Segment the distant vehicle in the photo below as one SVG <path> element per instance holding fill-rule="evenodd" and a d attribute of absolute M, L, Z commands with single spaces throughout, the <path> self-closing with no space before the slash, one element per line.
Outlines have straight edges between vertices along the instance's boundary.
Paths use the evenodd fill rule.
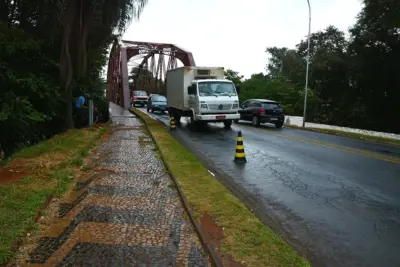
<path fill-rule="evenodd" d="M 284 121 L 284 111 L 276 101 L 264 99 L 249 99 L 242 103 L 240 106 L 241 109 L 239 111 L 240 115 L 240 119 L 235 121 L 236 123 L 240 120 L 251 121 L 253 126 L 258 126 L 262 123 L 270 123 L 275 124 L 276 128 L 282 128 Z"/>
<path fill-rule="evenodd" d="M 170 70 L 167 73 L 167 95 L 168 109 L 170 116 L 173 116 L 178 125 L 181 117 L 189 117 L 192 123 L 223 122 L 226 128 L 231 127 L 232 122 L 240 117 L 238 112 L 239 106 L 238 94 L 234 84 L 229 80 L 224 79 L 224 67 L 197 67 L 187 66 Z"/>
<path fill-rule="evenodd" d="M 156 111 L 164 112 L 167 111 L 168 107 L 167 104 L 167 100 L 165 96 L 156 94 L 151 94 L 148 99 L 147 104 L 147 112 L 151 112 L 150 111 L 153 113 Z"/>
<path fill-rule="evenodd" d="M 146 92 L 144 91 L 138 91 L 134 90 L 136 91 L 132 91 L 131 98 L 131 102 L 133 106 L 137 106 L 135 105 L 140 104 L 142 107 L 147 104 L 148 96 Z"/>

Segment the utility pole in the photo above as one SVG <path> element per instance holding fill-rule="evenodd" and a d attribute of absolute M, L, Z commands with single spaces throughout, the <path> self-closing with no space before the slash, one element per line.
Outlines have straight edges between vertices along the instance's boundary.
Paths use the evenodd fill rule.
<path fill-rule="evenodd" d="M 307 0 L 308 5 L 309 9 L 309 19 L 308 38 L 308 43 L 306 65 L 306 72 L 305 91 L 304 102 L 303 121 L 303 128 L 305 127 L 306 117 L 307 100 L 308 86 L 309 67 L 310 55 L 310 44 L 311 26 L 311 6 L 309 0 Z"/>

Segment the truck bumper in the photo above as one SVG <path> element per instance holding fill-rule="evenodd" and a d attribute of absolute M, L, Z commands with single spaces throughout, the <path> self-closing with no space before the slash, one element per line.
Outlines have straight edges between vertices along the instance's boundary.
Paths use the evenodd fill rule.
<path fill-rule="evenodd" d="M 195 114 L 194 120 L 197 121 L 207 121 L 211 122 L 214 121 L 218 121 L 235 120 L 240 119 L 240 114 L 236 113 L 238 114 L 214 114 L 210 115 L 210 114 L 205 115 L 201 114 Z"/>

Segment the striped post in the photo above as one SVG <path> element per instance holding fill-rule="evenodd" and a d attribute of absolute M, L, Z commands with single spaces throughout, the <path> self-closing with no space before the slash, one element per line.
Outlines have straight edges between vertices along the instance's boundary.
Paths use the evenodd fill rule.
<path fill-rule="evenodd" d="M 241 131 L 239 131 L 238 134 L 237 142 L 236 147 L 234 162 L 240 163 L 244 163 L 247 162 L 244 149 L 243 139 Z"/>
<path fill-rule="evenodd" d="M 170 129 L 171 131 L 176 129 L 175 120 L 173 116 L 171 116 L 170 119 Z"/>

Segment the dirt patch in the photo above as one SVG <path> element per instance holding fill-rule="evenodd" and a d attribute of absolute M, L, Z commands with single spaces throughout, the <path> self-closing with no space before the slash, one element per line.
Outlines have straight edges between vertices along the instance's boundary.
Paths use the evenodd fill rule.
<path fill-rule="evenodd" d="M 203 214 L 200 218 L 200 222 L 202 227 L 206 230 L 209 235 L 211 243 L 217 247 L 219 247 L 222 239 L 224 238 L 223 230 L 217 226 L 214 222 L 212 218 L 209 214 Z"/>
<path fill-rule="evenodd" d="M 50 170 L 56 168 L 60 163 L 65 162 L 69 159 L 67 155 L 60 154 L 62 153 L 51 152 L 34 158 L 27 159 L 25 163 L 29 165 L 31 169 L 43 169 Z"/>
<path fill-rule="evenodd" d="M 29 175 L 32 175 L 38 172 L 42 173 L 47 171 L 53 169 L 61 163 L 66 161 L 68 158 L 60 153 L 52 152 L 32 158 L 19 159 L 15 159 L 2 168 L 0 168 L 0 185 L 5 184 L 16 182 L 23 179 Z"/>
<path fill-rule="evenodd" d="M 0 169 L 0 185 L 5 184 L 11 183 L 19 180 L 25 178 L 28 174 L 28 172 L 21 170 L 17 169 L 19 168 L 7 167 L 2 167 L 4 168 Z"/>
<path fill-rule="evenodd" d="M 222 265 L 228 267 L 245 267 L 244 265 L 235 261 L 231 255 L 224 253 L 222 253 L 219 249 L 220 244 L 224 236 L 223 230 L 218 226 L 215 224 L 212 218 L 209 214 L 203 214 L 200 218 L 200 222 L 201 226 L 207 233 L 210 240 L 210 243 L 216 247 L 216 252 L 220 258 L 221 260 Z"/>

